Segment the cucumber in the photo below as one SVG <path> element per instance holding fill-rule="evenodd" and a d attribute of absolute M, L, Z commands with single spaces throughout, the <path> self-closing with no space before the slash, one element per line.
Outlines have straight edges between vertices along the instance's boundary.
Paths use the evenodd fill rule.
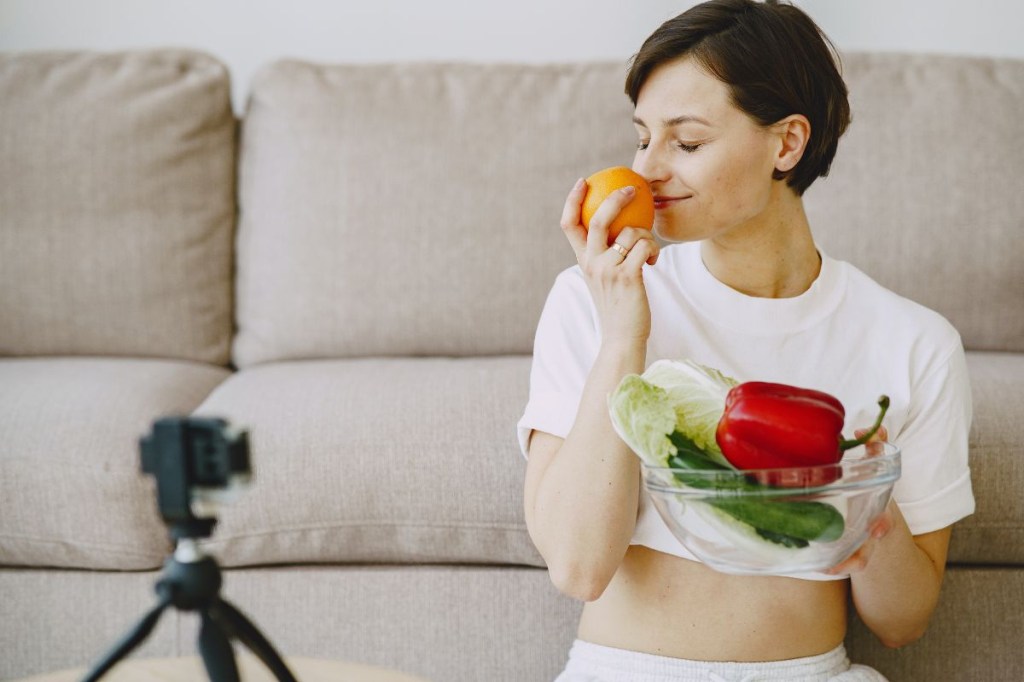
<path fill-rule="evenodd" d="M 771 542 L 782 545 L 789 548 L 800 549 L 808 546 L 809 542 L 806 540 L 761 529 L 755 529 L 755 532 L 761 537 Z"/>
<path fill-rule="evenodd" d="M 807 546 L 809 541 L 834 541 L 842 535 L 844 528 L 844 517 L 830 504 L 811 501 L 755 500 L 725 498 L 706 499 L 706 503 L 728 514 L 735 519 L 749 525 L 763 540 L 787 547 L 800 548 Z M 750 479 L 738 479 L 731 475 L 719 481 L 707 476 L 687 476 L 686 471 L 734 471 L 714 461 L 691 440 L 677 431 L 669 436 L 678 453 L 668 459 L 668 465 L 676 470 L 673 474 L 677 481 L 693 488 L 704 489 L 747 491 L 771 489 Z"/>
<path fill-rule="evenodd" d="M 826 503 L 807 501 L 788 501 L 778 500 L 767 502 L 756 500 L 718 498 L 707 500 L 707 503 L 754 527 L 758 530 L 808 541 L 817 541 L 826 542 L 836 540 L 842 535 L 844 528 L 844 520 L 841 514 L 832 506 Z"/>
<path fill-rule="evenodd" d="M 767 538 L 761 531 L 706 503 L 690 503 L 685 507 L 696 515 L 690 523 L 709 525 L 726 542 L 759 562 L 787 562 L 793 560 L 795 554 L 805 551 L 808 543 L 804 540 L 779 536 L 774 540 Z"/>

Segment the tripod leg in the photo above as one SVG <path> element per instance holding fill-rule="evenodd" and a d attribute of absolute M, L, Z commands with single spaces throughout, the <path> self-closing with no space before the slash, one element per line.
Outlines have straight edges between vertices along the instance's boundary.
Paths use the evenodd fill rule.
<path fill-rule="evenodd" d="M 222 599 L 218 599 L 211 606 L 212 615 L 219 620 L 223 621 L 225 625 L 241 643 L 250 649 L 274 675 L 279 682 L 297 682 L 295 678 L 282 659 L 266 637 L 236 608 L 228 602 Z"/>
<path fill-rule="evenodd" d="M 207 672 L 212 682 L 239 682 L 239 675 L 233 650 L 228 635 L 221 626 L 219 622 L 213 618 L 207 609 L 201 609 L 201 627 L 199 637 L 199 648 Z"/>
<path fill-rule="evenodd" d="M 82 682 L 95 682 L 119 661 L 126 656 L 134 649 L 141 644 L 152 631 L 163 612 L 170 604 L 169 600 L 163 599 L 151 611 L 144 616 L 86 676 Z"/>

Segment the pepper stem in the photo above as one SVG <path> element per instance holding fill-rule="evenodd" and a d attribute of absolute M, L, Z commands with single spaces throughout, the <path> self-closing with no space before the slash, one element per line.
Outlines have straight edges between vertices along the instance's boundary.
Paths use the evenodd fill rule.
<path fill-rule="evenodd" d="M 864 444 L 873 437 L 881 426 L 884 417 L 890 405 L 890 400 L 888 396 L 883 395 L 878 399 L 878 404 L 881 409 L 876 421 L 870 430 L 860 437 L 855 439 L 847 440 L 840 439 L 839 447 L 841 451 L 845 451 L 851 448 Z"/>

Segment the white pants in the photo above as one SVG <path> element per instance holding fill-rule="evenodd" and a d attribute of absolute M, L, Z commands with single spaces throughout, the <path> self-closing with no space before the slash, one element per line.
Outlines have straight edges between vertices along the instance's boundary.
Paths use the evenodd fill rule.
<path fill-rule="evenodd" d="M 843 644 L 824 654 L 790 660 L 748 663 L 693 661 L 612 648 L 577 640 L 570 649 L 568 665 L 554 682 L 751 682 L 774 681 L 799 682 L 887 682 L 885 677 L 873 669 L 863 665 L 850 665 Z"/>

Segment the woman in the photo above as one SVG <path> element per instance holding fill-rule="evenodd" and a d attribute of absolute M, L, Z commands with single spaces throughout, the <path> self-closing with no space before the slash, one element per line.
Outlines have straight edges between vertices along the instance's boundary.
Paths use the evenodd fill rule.
<path fill-rule="evenodd" d="M 579 263 L 557 277 L 538 326 L 528 405 L 517 429 L 528 460 L 524 503 L 528 528 L 559 590 L 586 602 L 563 680 L 884 680 L 880 673 L 848 662 L 843 646 L 849 596 L 863 621 L 886 646 L 899 647 L 920 638 L 937 603 L 952 523 L 974 511 L 966 454 L 971 408 L 962 346 L 957 332 L 939 315 L 887 291 L 855 268 L 821 253 L 814 241 L 800 196 L 816 178 L 826 174 L 849 118 L 848 95 L 826 40 L 812 20 L 793 6 L 744 0 L 715 0 L 693 8 L 658 28 L 635 55 L 626 83 L 639 141 L 633 168 L 649 182 L 656 199 L 655 231 L 670 245 L 661 250 L 649 231 L 627 228 L 609 249 L 606 227 L 633 196 L 629 190 L 612 193 L 591 221 L 589 232 L 579 223 L 585 181 L 577 181 L 565 204 L 561 225 Z M 662 358 L 689 358 L 743 381 L 763 380 L 814 388 L 836 395 L 848 408 L 847 427 L 872 423 L 878 393 L 889 394 L 888 436 L 902 448 L 903 473 L 887 511 L 874 523 L 872 537 L 849 559 L 826 573 L 755 577 L 719 574 L 698 561 L 672 537 L 642 491 L 638 459 L 612 430 L 606 400 L 621 379 Z"/>

